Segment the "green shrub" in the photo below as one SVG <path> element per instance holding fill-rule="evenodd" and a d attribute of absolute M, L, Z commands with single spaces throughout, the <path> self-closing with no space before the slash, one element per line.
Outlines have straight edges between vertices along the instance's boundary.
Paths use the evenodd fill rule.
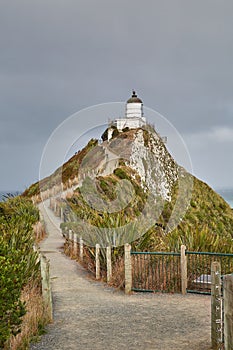
<path fill-rule="evenodd" d="M 118 136 L 119 134 L 119 133 L 118 129 L 114 129 L 112 134 L 112 138 L 114 138 Z"/>
<path fill-rule="evenodd" d="M 32 225 L 38 221 L 39 215 L 38 211 L 29 200 L 18 197 L 8 199 L 7 201 L 0 204 L 0 348 L 2 348 L 11 335 L 15 335 L 20 332 L 21 318 L 26 313 L 25 304 L 20 300 L 21 292 L 24 286 L 33 279 L 38 278 L 39 270 L 39 266 L 37 262 L 37 253 L 33 251 L 34 239 Z"/>
<path fill-rule="evenodd" d="M 125 171 L 121 168 L 118 168 L 114 170 L 114 173 L 118 178 L 123 179 L 129 179 L 129 177 Z"/>

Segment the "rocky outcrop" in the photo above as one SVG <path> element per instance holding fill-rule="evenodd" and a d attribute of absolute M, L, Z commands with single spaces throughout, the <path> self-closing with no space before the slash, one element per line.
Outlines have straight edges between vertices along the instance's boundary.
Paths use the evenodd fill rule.
<path fill-rule="evenodd" d="M 178 167 L 164 145 L 160 137 L 155 133 L 150 133 L 146 130 L 138 129 L 135 133 L 135 137 L 133 143 L 128 165 L 138 173 L 142 181 L 142 186 L 155 196 L 161 196 L 165 200 L 170 201 L 172 188 L 178 177 Z"/>

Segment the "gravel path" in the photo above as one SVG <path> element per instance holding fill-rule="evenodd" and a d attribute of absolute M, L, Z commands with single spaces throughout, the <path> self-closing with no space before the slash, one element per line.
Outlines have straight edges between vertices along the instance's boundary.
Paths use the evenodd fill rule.
<path fill-rule="evenodd" d="M 86 271 L 76 262 L 71 260 L 62 253 L 63 238 L 58 227 L 60 219 L 53 217 L 55 224 L 50 221 L 44 209 L 41 204 L 40 209 L 46 223 L 49 236 L 41 245 L 41 249 L 50 260 L 54 310 L 54 323 L 47 327 L 47 333 L 41 337 L 40 342 L 31 345 L 30 350 L 63 350 L 80 349 L 113 350 L 118 349 L 183 350 L 205 350 L 210 349 L 210 297 L 195 295 L 148 294 L 138 293 L 126 297 L 123 293 L 91 279 Z"/>

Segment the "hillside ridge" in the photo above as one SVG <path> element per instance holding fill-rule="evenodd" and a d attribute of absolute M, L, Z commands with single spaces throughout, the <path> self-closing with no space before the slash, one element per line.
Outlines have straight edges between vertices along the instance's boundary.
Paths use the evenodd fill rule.
<path fill-rule="evenodd" d="M 154 216 L 154 221 L 152 227 L 144 232 L 148 238 L 144 248 L 149 250 L 154 249 L 163 249 L 178 250 L 181 244 L 186 244 L 189 249 L 232 252 L 233 215 L 230 206 L 213 190 L 206 184 L 187 172 L 175 162 L 162 140 L 154 130 L 143 128 L 139 128 L 115 134 L 111 140 L 104 139 L 102 144 L 93 139 L 80 151 L 49 177 L 33 185 L 25 191 L 24 195 L 31 196 L 39 195 L 40 190 L 44 191 L 62 182 L 64 189 L 76 184 L 77 188 L 67 201 L 67 204 L 76 215 L 83 220 L 88 218 L 88 224 L 104 227 L 109 227 L 109 220 L 113 228 L 117 226 L 117 221 L 124 225 L 133 220 L 137 220 L 143 211 L 148 200 L 152 196 L 156 204 L 153 211 L 148 212 L 150 216 Z M 120 192 L 122 208 L 116 200 Z M 95 186 L 88 189 L 91 180 Z M 127 206 L 127 201 L 131 198 L 131 200 Z M 109 218 L 106 213 L 106 209 L 109 213 Z M 104 211 L 103 216 L 100 211 Z"/>

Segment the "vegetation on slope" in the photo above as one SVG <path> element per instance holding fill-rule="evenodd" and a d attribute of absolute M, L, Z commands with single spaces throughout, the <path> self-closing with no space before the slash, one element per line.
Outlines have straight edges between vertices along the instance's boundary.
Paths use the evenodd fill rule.
<path fill-rule="evenodd" d="M 233 229 L 233 214 L 232 210 L 228 204 L 206 184 L 193 177 L 194 183 L 190 205 L 182 220 L 171 232 L 167 232 L 167 224 L 174 208 L 176 201 L 176 189 L 173 190 L 172 202 L 166 202 L 161 214 L 149 231 L 140 239 L 134 242 L 135 249 L 141 249 L 150 251 L 161 250 L 179 251 L 182 244 L 185 244 L 188 250 L 233 253 L 232 235 Z M 98 177 L 96 182 L 99 193 L 105 200 L 110 201 L 115 199 L 114 189 L 121 178 L 129 179 L 135 190 L 135 196 L 132 202 L 119 212 L 115 213 L 98 212 L 94 208 L 90 207 L 83 198 L 79 188 L 75 193 L 73 197 L 68 200 L 69 205 L 73 212 L 80 218 L 97 227 L 118 227 L 133 221 L 140 214 L 143 209 L 147 196 L 140 186 L 140 182 L 130 168 L 124 166 L 115 170 L 113 174 L 106 177 Z M 77 232 L 80 227 L 76 227 L 74 221 L 73 228 Z M 71 217 L 71 222 L 75 219 Z"/>
<path fill-rule="evenodd" d="M 4 346 L 8 349 L 6 342 L 10 340 L 11 336 L 17 335 L 21 330 L 22 317 L 26 314 L 27 303 L 21 300 L 22 292 L 25 288 L 30 288 L 35 287 L 40 284 L 39 273 L 39 266 L 37 261 L 38 257 L 36 252 L 34 252 L 33 246 L 35 242 L 32 226 L 39 220 L 39 212 L 32 204 L 30 200 L 24 198 L 14 197 L 0 203 L 0 349 Z"/>
<path fill-rule="evenodd" d="M 165 235 L 162 228 L 157 229 L 155 235 L 152 234 L 153 246 L 158 249 L 164 250 L 179 251 L 182 244 L 186 245 L 187 249 L 191 251 L 202 251 L 233 253 L 233 212 L 229 205 L 216 193 L 206 184 L 194 177 L 193 178 L 194 181 L 192 195 L 190 202 L 190 206 L 182 220 L 175 229 Z M 168 215 L 173 209 L 173 201 L 167 204 L 160 218 L 160 223 L 166 224 Z"/>
<path fill-rule="evenodd" d="M 65 163 L 55 171 L 52 175 L 45 178 L 40 181 L 33 184 L 27 189 L 25 191 L 22 195 L 27 197 L 31 197 L 40 194 L 40 191 L 44 191 L 51 188 L 55 185 L 60 185 L 60 183 L 67 184 L 68 180 L 73 178 L 78 175 L 79 169 L 83 159 L 91 150 L 93 148 L 97 145 L 98 141 L 95 139 L 91 139 L 88 143 L 83 149 L 78 152 Z"/>

